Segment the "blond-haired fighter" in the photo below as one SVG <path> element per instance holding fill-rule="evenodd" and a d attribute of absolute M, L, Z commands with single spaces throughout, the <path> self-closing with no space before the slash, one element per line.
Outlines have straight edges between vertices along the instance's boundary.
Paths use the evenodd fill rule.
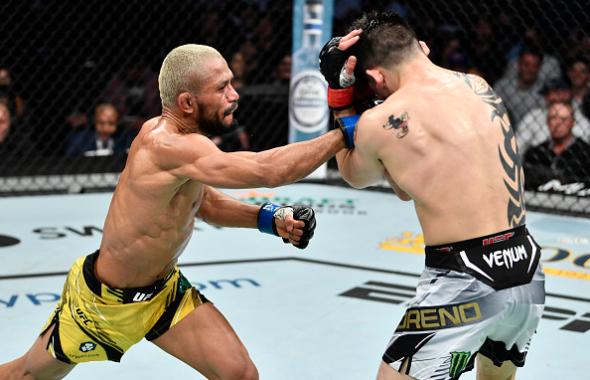
<path fill-rule="evenodd" d="M 179 271 L 176 262 L 192 235 L 195 215 L 210 223 L 221 226 L 258 228 L 263 232 L 279 235 L 302 249 L 307 245 L 316 225 L 313 210 L 303 206 L 283 207 L 269 203 L 261 207 L 241 202 L 213 188 L 273 187 L 297 181 L 311 172 L 345 146 L 340 132 L 332 131 L 316 139 L 258 153 L 248 152 L 227 153 L 220 151 L 207 136 L 231 125 L 239 96 L 231 85 L 232 73 L 223 57 L 213 48 L 200 45 L 183 45 L 171 51 L 162 64 L 159 80 L 163 109 L 162 116 L 146 121 L 131 146 L 126 166 L 121 175 L 110 205 L 99 250 L 76 261 L 68 275 L 61 300 L 41 335 L 24 356 L 0 367 L 0 379 L 56 379 L 64 377 L 77 363 L 99 360 L 118 361 L 128 348 L 145 337 L 165 351 L 185 362 L 210 379 L 258 379 L 258 372 L 242 343 L 222 314 L 195 289 Z"/>

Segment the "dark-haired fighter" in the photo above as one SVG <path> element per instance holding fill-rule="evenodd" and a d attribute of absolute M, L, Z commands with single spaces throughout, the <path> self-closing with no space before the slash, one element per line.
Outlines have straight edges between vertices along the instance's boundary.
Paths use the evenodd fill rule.
<path fill-rule="evenodd" d="M 340 173 L 352 187 L 361 188 L 375 184 L 385 177 L 401 200 L 413 200 L 426 242 L 426 265 L 414 296 L 384 353 L 378 379 L 457 379 L 463 372 L 473 368 L 476 357 L 478 362 L 477 375 L 479 380 L 514 379 L 516 366 L 523 366 L 531 338 L 540 320 L 544 304 L 544 276 L 539 264 L 540 249 L 526 229 L 522 167 L 512 129 L 503 102 L 481 77 L 450 71 L 433 64 L 428 57 L 429 49 L 399 15 L 388 13 L 370 13 L 355 21 L 346 37 L 331 40 L 320 54 L 321 70 L 330 84 L 329 100 L 338 122 L 347 135 L 353 138 L 355 149 L 338 152 L 337 157 Z M 384 102 L 355 116 L 355 101 L 363 90 L 355 81 L 355 73 Z"/>

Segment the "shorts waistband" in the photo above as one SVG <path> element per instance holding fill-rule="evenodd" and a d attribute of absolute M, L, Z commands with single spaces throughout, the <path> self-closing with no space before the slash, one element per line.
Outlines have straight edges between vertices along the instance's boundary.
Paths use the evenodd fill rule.
<path fill-rule="evenodd" d="M 503 242 L 515 237 L 527 235 L 528 231 L 525 224 L 514 228 L 481 237 L 466 240 L 457 242 L 433 246 L 425 246 L 425 252 L 427 256 L 434 254 L 456 252 L 473 248 L 488 246 L 496 243 Z"/>
<path fill-rule="evenodd" d="M 164 288 L 166 283 L 174 273 L 174 269 L 169 272 L 165 277 L 148 286 L 136 288 L 125 288 L 123 289 L 113 288 L 101 282 L 96 276 L 94 270 L 95 262 L 99 255 L 100 251 L 98 250 L 93 253 L 85 257 L 83 265 L 83 275 L 88 288 L 99 297 L 118 303 L 124 304 L 148 301 L 154 297 Z"/>

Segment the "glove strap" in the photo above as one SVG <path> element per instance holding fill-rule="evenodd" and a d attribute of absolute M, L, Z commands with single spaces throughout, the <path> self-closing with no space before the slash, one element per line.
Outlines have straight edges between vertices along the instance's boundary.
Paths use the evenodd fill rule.
<path fill-rule="evenodd" d="M 258 214 L 257 221 L 257 225 L 260 232 L 274 235 L 279 236 L 276 230 L 276 227 L 274 223 L 274 214 L 276 210 L 283 206 L 277 205 L 269 202 L 265 202 L 260 208 Z"/>
<path fill-rule="evenodd" d="M 355 145 L 354 144 L 354 135 L 357 123 L 360 118 L 360 115 L 353 115 L 337 118 L 336 117 L 336 122 L 338 126 L 344 135 L 345 143 L 348 149 L 353 149 Z"/>
<path fill-rule="evenodd" d="M 340 89 L 335 89 L 331 87 L 328 88 L 328 105 L 331 110 L 341 110 L 349 108 L 352 106 L 354 98 L 354 86 L 344 88 Z"/>

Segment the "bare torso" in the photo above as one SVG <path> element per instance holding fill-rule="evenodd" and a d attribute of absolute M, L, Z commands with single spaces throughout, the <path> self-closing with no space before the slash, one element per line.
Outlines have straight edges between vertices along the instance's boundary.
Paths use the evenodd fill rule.
<path fill-rule="evenodd" d="M 154 160 L 154 150 L 155 140 L 164 138 L 171 133 L 165 126 L 161 118 L 155 118 L 146 122 L 130 148 L 126 166 L 122 173 L 112 199 L 104 227 L 104 233 L 100 248 L 100 254 L 95 269 L 99 278 L 108 285 L 119 288 L 147 286 L 167 273 L 176 263 L 178 257 L 184 249 L 193 233 L 194 219 L 202 198 L 203 185 L 195 181 L 176 177 L 169 172 L 158 167 Z"/>
<path fill-rule="evenodd" d="M 516 144 L 506 113 L 498 98 L 481 78 L 438 69 L 420 83 L 413 83 L 402 87 L 382 104 L 371 111 L 371 119 L 379 122 L 372 123 L 371 138 L 376 141 L 375 152 L 385 167 L 387 176 L 394 187 L 398 186 L 414 200 L 417 213 L 427 245 L 435 245 L 472 238 L 511 228 L 524 223 L 523 180 L 522 168 L 516 152 Z M 407 133 L 403 129 L 403 113 L 407 113 Z"/>

